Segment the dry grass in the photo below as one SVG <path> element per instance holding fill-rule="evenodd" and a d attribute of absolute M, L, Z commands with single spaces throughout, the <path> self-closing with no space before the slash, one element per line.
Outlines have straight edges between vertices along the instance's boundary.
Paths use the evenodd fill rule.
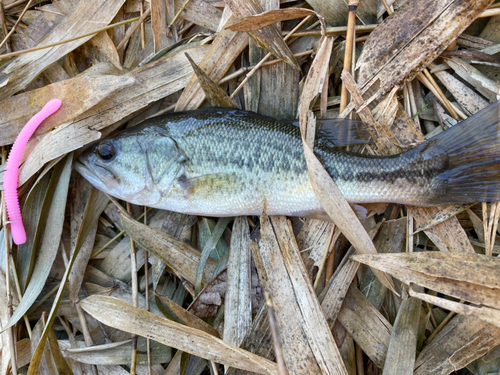
<path fill-rule="evenodd" d="M 64 107 L 41 126 L 26 149 L 20 175 L 20 194 L 29 242 L 13 247 L 2 199 L 0 222 L 0 320 L 1 374 L 191 374 L 211 373 L 312 374 L 500 374 L 500 272 L 498 236 L 499 204 L 424 208 L 387 204 L 367 204 L 368 217 L 362 224 L 312 151 L 317 118 L 362 118 L 374 142 L 356 150 L 384 156 L 405 151 L 500 99 L 500 7 L 485 0 L 350 1 L 330 0 L 259 2 L 252 0 L 205 1 L 201 0 L 59 0 L 55 2 L 0 0 L 0 140 L 2 163 L 21 128 L 50 98 L 61 98 Z M 126 205 L 101 194 L 71 169 L 74 159 L 94 141 L 160 113 L 193 109 L 204 105 L 237 107 L 280 118 L 299 118 L 307 162 L 315 193 L 334 222 L 280 217 L 213 219 Z"/>

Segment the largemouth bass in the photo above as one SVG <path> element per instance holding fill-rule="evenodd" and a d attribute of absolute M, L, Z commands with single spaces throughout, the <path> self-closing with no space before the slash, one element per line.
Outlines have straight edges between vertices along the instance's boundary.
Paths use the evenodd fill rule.
<path fill-rule="evenodd" d="M 266 200 L 269 215 L 305 216 L 324 212 L 312 189 L 304 155 L 299 128 L 288 123 L 248 112 L 222 108 L 211 108 L 157 117 L 103 141 L 98 146 L 82 155 L 75 168 L 97 188 L 116 197 L 132 203 L 194 215 L 215 216 L 260 215 Z M 397 155 L 380 157 L 357 154 L 338 149 L 320 138 L 316 142 L 315 153 L 348 201 L 352 203 L 387 202 L 424 206 L 470 203 L 500 199 L 500 178 L 499 101 L 484 110 L 409 151 Z"/>

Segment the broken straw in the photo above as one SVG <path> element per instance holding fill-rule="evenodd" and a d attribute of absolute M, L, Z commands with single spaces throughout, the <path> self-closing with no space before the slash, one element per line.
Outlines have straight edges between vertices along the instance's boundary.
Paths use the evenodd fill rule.
<path fill-rule="evenodd" d="M 5 203 L 11 227 L 11 231 L 14 242 L 18 245 L 22 244 L 26 242 L 26 233 L 23 225 L 17 192 L 19 172 L 19 168 L 23 152 L 30 138 L 39 125 L 48 117 L 58 110 L 62 104 L 59 99 L 53 99 L 47 103 L 41 111 L 34 115 L 22 129 L 12 147 L 7 162 L 4 175 L 4 191 Z"/>

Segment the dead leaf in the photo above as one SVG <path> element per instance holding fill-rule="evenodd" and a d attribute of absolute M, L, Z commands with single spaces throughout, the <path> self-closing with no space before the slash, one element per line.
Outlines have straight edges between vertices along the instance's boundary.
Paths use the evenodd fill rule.
<path fill-rule="evenodd" d="M 186 52 L 186 57 L 189 61 L 204 92 L 206 97 L 210 102 L 212 106 L 217 107 L 223 107 L 239 109 L 239 108 L 224 90 L 223 90 L 214 82 L 210 79 L 202 69 L 201 70 Z"/>
<path fill-rule="evenodd" d="M 196 281 L 196 271 L 200 261 L 201 253 L 197 250 L 173 237 L 138 222 L 122 214 L 121 216 L 123 227 L 132 238 L 142 247 L 151 252 L 158 257 L 170 267 L 176 274 L 185 279 L 194 285 Z M 205 286 L 210 281 L 215 267 L 215 261 L 211 259 L 207 259 L 202 281 Z"/>
<path fill-rule="evenodd" d="M 500 308 L 500 271 L 500 259 L 478 254 L 453 253 L 435 252 L 419 252 L 417 253 L 383 254 L 375 255 L 370 254 L 362 255 L 354 255 L 352 259 L 389 273 L 407 285 L 416 284 L 450 296 L 468 301 L 475 304 Z"/>
<path fill-rule="evenodd" d="M 181 325 L 138 308 L 134 307 L 115 298 L 102 296 L 91 296 L 79 303 L 84 310 L 105 324 L 117 328 L 143 336 L 192 354 L 231 366 L 242 368 L 252 368 L 252 371 L 264 374 L 277 374 L 276 366 L 273 362 L 226 343 L 202 331 Z M 192 339 L 186 341 L 187 337 Z"/>
<path fill-rule="evenodd" d="M 59 59 L 91 38 L 91 36 L 61 45 L 19 56 L 10 63 L 0 74 L 0 86 L 2 89 L 0 93 L 0 99 L 5 99 L 10 96 L 23 89 L 45 68 Z M 72 14 L 68 16 L 39 43 L 41 45 L 49 44 L 81 35 L 108 25 L 123 4 L 125 0 L 90 0 L 90 2 L 80 3 L 74 10 Z"/>
<path fill-rule="evenodd" d="M 365 90 L 377 82 L 380 86 L 377 91 L 379 96 L 388 92 L 396 86 L 402 86 L 407 82 L 412 80 L 452 42 L 489 4 L 490 0 L 478 0 L 470 1 L 456 0 L 437 3 L 431 0 L 419 0 L 408 2 L 373 31 L 364 46 L 363 51 L 355 66 L 359 71 L 358 78 L 359 86 Z M 416 13 L 419 17 L 413 17 Z M 407 21 L 412 18 L 412 22 Z"/>
<path fill-rule="evenodd" d="M 300 67 L 298 63 L 287 45 L 283 40 L 282 36 L 274 26 L 271 25 L 252 31 L 247 32 L 260 47 L 265 49 L 277 57 L 281 59 L 290 65 L 300 70 Z M 235 16 L 242 20 L 248 17 L 263 13 L 260 3 L 255 0 L 225 0 L 226 4 L 231 10 Z"/>

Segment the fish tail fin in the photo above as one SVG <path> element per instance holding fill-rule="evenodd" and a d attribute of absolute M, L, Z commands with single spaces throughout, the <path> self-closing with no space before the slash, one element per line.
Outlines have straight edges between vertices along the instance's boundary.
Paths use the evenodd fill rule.
<path fill-rule="evenodd" d="M 445 170 L 436 177 L 440 184 L 439 193 L 431 199 L 431 204 L 459 204 L 479 202 L 488 202 L 500 200 L 500 102 L 499 100 L 481 111 L 417 147 L 424 161 L 440 157 L 445 158 Z"/>

